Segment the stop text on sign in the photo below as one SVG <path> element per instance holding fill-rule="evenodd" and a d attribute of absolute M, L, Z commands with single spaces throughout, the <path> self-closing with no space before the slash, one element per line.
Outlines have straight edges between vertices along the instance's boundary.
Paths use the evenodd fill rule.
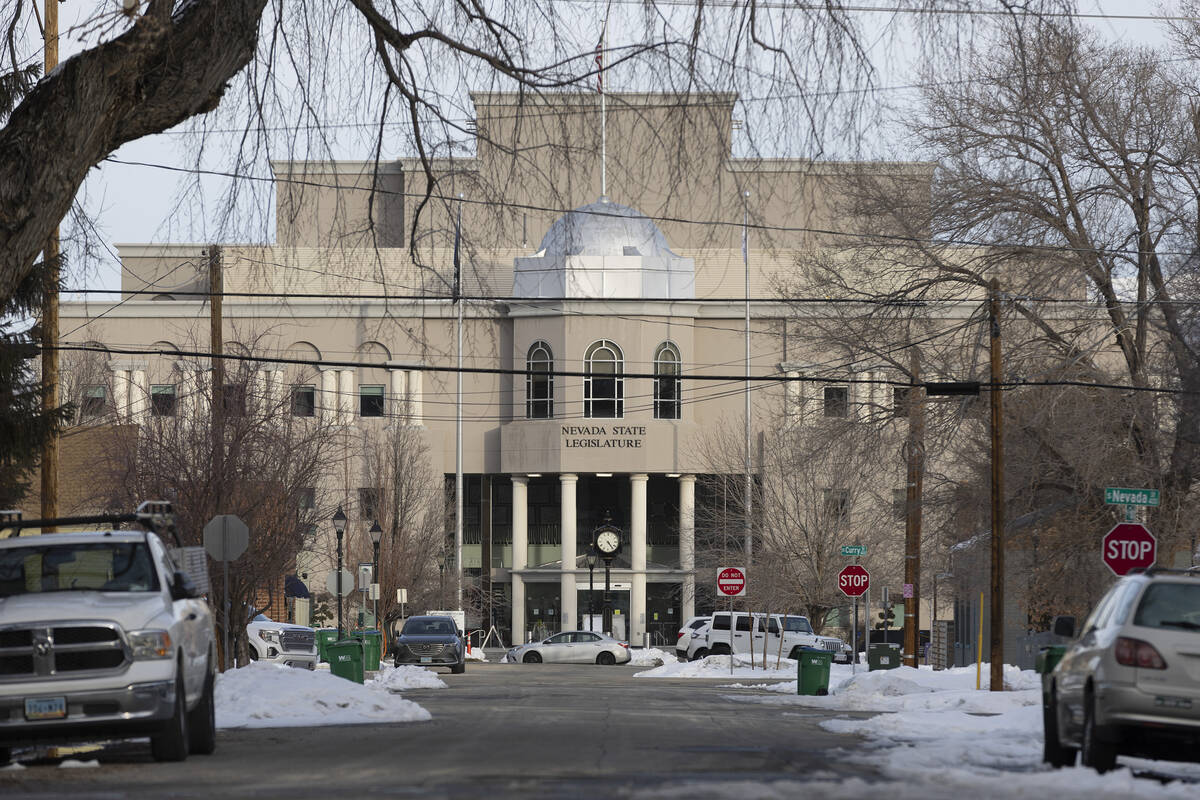
<path fill-rule="evenodd" d="M 744 569 L 740 567 L 723 567 L 718 570 L 717 584 L 718 592 L 721 596 L 729 597 L 744 596 L 746 589 L 746 578 Z"/>
<path fill-rule="evenodd" d="M 1116 576 L 1123 576 L 1134 570 L 1142 570 L 1147 569 L 1155 564 L 1157 541 L 1144 525 L 1126 522 L 1115 525 L 1102 539 L 1102 560 Z"/>
<path fill-rule="evenodd" d="M 859 565 L 849 565 L 838 574 L 838 588 L 844 594 L 851 597 L 859 597 L 869 589 L 870 581 L 868 570 Z"/>

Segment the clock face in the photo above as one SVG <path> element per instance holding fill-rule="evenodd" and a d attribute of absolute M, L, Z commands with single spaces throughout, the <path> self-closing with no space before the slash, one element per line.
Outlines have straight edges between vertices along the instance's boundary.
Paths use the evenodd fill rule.
<path fill-rule="evenodd" d="M 600 533 L 596 539 L 596 546 L 603 554 L 611 554 L 616 552 L 619 548 L 620 544 L 620 540 L 618 536 L 615 532 L 606 530 Z"/>

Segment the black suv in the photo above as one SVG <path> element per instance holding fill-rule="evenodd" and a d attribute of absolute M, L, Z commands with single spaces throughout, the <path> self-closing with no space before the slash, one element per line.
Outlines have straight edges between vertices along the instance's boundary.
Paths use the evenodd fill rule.
<path fill-rule="evenodd" d="M 458 630 L 455 620 L 448 616 L 414 616 L 406 620 L 393 649 L 395 665 L 408 664 L 423 666 L 448 666 L 453 674 L 465 673 L 465 648 L 462 632 Z"/>

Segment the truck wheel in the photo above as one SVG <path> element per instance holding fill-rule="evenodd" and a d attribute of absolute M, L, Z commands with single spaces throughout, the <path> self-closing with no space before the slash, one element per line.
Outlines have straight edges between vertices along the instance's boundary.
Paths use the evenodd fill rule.
<path fill-rule="evenodd" d="M 190 754 L 210 755 L 215 751 L 216 741 L 214 687 L 213 673 L 209 672 L 206 678 L 202 696 L 195 709 L 189 712 L 187 722 Z"/>
<path fill-rule="evenodd" d="M 1058 734 L 1057 713 L 1057 702 L 1055 693 L 1052 691 L 1048 699 L 1043 701 L 1043 715 L 1044 737 L 1043 761 L 1053 767 L 1058 768 L 1074 766 L 1076 759 L 1076 749 L 1062 744 Z"/>
<path fill-rule="evenodd" d="M 699 648 L 694 654 L 691 660 L 701 660 L 705 658 L 709 655 L 709 651 L 705 648 Z"/>
<path fill-rule="evenodd" d="M 175 692 L 175 706 L 173 716 L 166 723 L 162 732 L 151 737 L 151 750 L 155 761 L 184 761 L 188 754 L 188 724 L 183 679 L 178 678 Z"/>
<path fill-rule="evenodd" d="M 465 674 L 465 662 L 461 662 L 451 666 L 451 674 Z"/>

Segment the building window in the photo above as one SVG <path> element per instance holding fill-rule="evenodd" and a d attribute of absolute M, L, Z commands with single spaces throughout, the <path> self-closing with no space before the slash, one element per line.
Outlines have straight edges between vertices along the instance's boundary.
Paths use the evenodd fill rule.
<path fill-rule="evenodd" d="M 824 391 L 824 417 L 831 417 L 844 418 L 848 416 L 849 408 L 849 392 L 847 386 L 825 386 Z"/>
<path fill-rule="evenodd" d="M 681 413 L 680 384 L 681 362 L 678 350 L 673 343 L 665 342 L 658 347 L 654 361 L 654 417 L 658 419 L 680 419 Z"/>
<path fill-rule="evenodd" d="M 550 346 L 543 341 L 537 341 L 529 349 L 526 363 L 527 419 L 548 419 L 553 417 L 553 358 Z"/>
<path fill-rule="evenodd" d="M 298 492 L 298 506 L 301 511 L 311 511 L 315 509 L 315 487 L 301 487 Z"/>
<path fill-rule="evenodd" d="M 825 512 L 828 524 L 835 527 L 843 526 L 847 523 L 849 510 L 849 491 L 844 489 L 827 488 L 823 490 Z"/>
<path fill-rule="evenodd" d="M 234 417 L 246 416 L 246 388 L 244 384 L 225 384 L 222 389 L 222 406 L 225 416 Z"/>
<path fill-rule="evenodd" d="M 316 396 L 315 387 L 310 385 L 298 385 L 292 387 L 292 412 L 293 416 L 304 417 L 314 417 L 316 409 Z"/>
<path fill-rule="evenodd" d="M 384 385 L 360 385 L 360 417 L 384 417 Z"/>
<path fill-rule="evenodd" d="M 105 385 L 86 385 L 83 389 L 80 411 L 81 419 L 89 419 L 98 417 L 105 413 L 107 402 L 107 390 Z"/>
<path fill-rule="evenodd" d="M 151 412 L 153 416 L 166 417 L 176 416 L 176 386 L 172 385 L 151 385 Z"/>
<path fill-rule="evenodd" d="M 619 418 L 623 416 L 623 356 L 619 347 L 608 340 L 600 340 L 589 346 L 585 354 L 584 407 L 584 416 L 591 418 Z"/>
<path fill-rule="evenodd" d="M 380 502 L 380 490 L 377 488 L 358 488 L 358 502 L 359 518 L 363 520 L 375 521 L 378 520 Z"/>
<path fill-rule="evenodd" d="M 893 387 L 893 401 L 892 416 L 895 418 L 904 418 L 909 416 L 909 398 L 911 390 L 909 387 Z"/>

